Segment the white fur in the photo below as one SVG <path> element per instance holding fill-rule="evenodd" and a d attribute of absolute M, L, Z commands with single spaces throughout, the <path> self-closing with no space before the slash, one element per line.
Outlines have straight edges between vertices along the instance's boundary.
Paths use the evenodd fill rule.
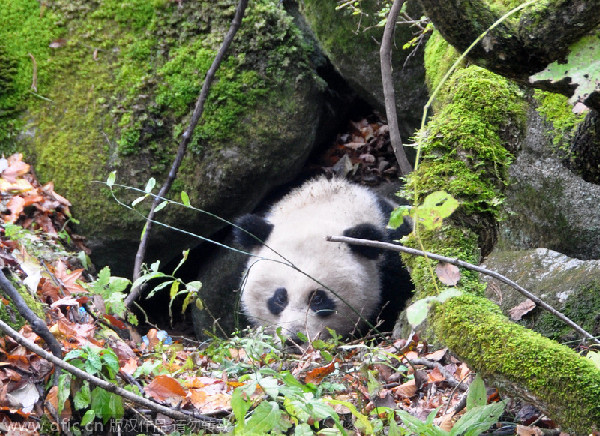
<path fill-rule="evenodd" d="M 350 333 L 360 323 L 360 318 L 349 305 L 368 320 L 379 307 L 381 294 L 378 264 L 379 260 L 370 260 L 352 252 L 347 244 L 328 242 L 324 238 L 329 235 L 341 235 L 344 230 L 362 223 L 371 223 L 383 231 L 388 221 L 378 207 L 376 195 L 366 188 L 338 179 L 330 180 L 319 178 L 308 182 L 290 193 L 273 206 L 265 218 L 275 226 L 265 243 L 296 266 L 301 272 L 281 263 L 250 257 L 247 267 L 247 277 L 243 284 L 242 305 L 245 312 L 254 323 L 276 328 L 282 327 L 283 333 L 292 336 L 301 331 L 311 339 L 328 336 L 327 327 L 343 335 Z M 324 318 L 318 317 L 308 306 L 309 295 L 316 289 L 324 289 L 336 304 L 336 313 Z M 271 314 L 267 306 L 267 301 L 276 289 L 282 287 L 287 290 L 289 305 L 278 315 Z M 265 246 L 259 246 L 253 253 L 262 257 L 286 262 Z M 335 291 L 339 296 L 332 294 L 328 289 Z"/>

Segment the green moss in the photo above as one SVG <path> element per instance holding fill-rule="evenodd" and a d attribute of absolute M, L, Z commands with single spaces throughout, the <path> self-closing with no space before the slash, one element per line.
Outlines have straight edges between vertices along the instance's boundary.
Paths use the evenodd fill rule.
<path fill-rule="evenodd" d="M 438 86 L 444 76 L 458 58 L 459 54 L 441 35 L 438 30 L 434 30 L 426 46 L 424 56 L 424 61 L 426 72 L 426 81 L 430 94 Z M 460 67 L 464 67 L 464 60 Z"/>
<path fill-rule="evenodd" d="M 54 13 L 46 8 L 40 10 L 39 2 L 32 0 L 0 0 L 0 152 L 7 154 L 15 151 L 15 138 L 24 123 L 17 118 L 35 96 L 32 92 L 32 86 L 34 79 L 33 57 L 37 66 L 37 93 L 43 96 L 52 77 L 51 67 L 53 55 L 50 43 L 60 37 L 64 31 L 56 23 L 57 18 Z"/>
<path fill-rule="evenodd" d="M 424 158 L 417 171 L 412 174 L 409 180 L 409 187 L 417 187 L 423 195 L 443 188 L 460 201 L 462 210 L 467 214 L 486 212 L 497 216 L 503 196 L 502 192 L 507 180 L 507 171 L 513 157 L 507 149 L 513 134 L 522 132 L 525 125 L 525 106 L 520 90 L 507 80 L 477 66 L 470 66 L 456 72 L 445 86 L 439 99 L 442 107 L 438 115 L 433 118 L 419 138 Z"/>
<path fill-rule="evenodd" d="M 65 35 L 66 45 L 54 50 L 46 63 L 41 61 L 49 56 L 39 56 L 41 93 L 50 100 L 36 100 L 27 107 L 35 123 L 27 127 L 36 135 L 24 138 L 20 148 L 26 147 L 42 181 L 54 180 L 57 190 L 75 203 L 73 211 L 81 220 L 84 232 L 91 236 L 99 229 L 110 227 L 116 237 L 141 222 L 139 217 L 124 210 L 114 203 L 100 184 L 90 183 L 90 179 L 102 181 L 111 170 L 117 169 L 119 182 L 136 185 L 164 171 L 170 163 L 183 129 L 187 125 L 202 82 L 234 14 L 236 1 L 224 0 L 193 2 L 183 8 L 168 0 L 109 0 L 98 2 L 79 0 L 57 0 L 41 16 L 54 17 L 52 33 L 48 30 L 49 22 L 39 22 L 40 11 L 38 2 L 1 0 L 15 10 L 0 8 L 0 17 L 6 16 L 24 39 L 32 40 L 29 25 L 38 27 L 47 40 L 34 39 L 45 51 L 55 34 Z M 255 110 L 273 102 L 273 111 L 281 111 L 281 118 L 296 111 L 295 101 L 284 101 L 289 91 L 315 80 L 308 60 L 309 52 L 292 20 L 276 2 L 259 0 L 248 9 L 243 23 L 217 75 L 205 106 L 204 116 L 195 132 L 191 150 L 198 154 L 236 144 L 243 147 L 259 131 L 271 136 L 281 132 L 264 119 L 265 126 L 249 125 Z M 188 191 L 199 176 L 197 164 L 184 179 Z M 0 77 L 12 78 L 11 70 L 0 68 Z M 28 86 L 31 73 L 26 71 L 24 83 Z M 25 52 L 24 67 L 29 62 Z"/>
<path fill-rule="evenodd" d="M 420 231 L 420 244 L 413 235 L 405 245 L 418 249 L 423 247 L 427 250 L 443 256 L 460 259 L 473 264 L 479 263 L 479 251 L 477 247 L 477 236 L 473 231 L 445 225 L 440 231 Z M 416 285 L 416 299 L 438 294 L 439 290 L 445 287 L 434 273 L 437 261 L 418 256 L 403 255 L 403 261 L 411 271 L 411 277 Z M 478 295 L 483 295 L 485 284 L 480 283 L 478 273 L 471 270 L 461 268 L 461 278 L 457 285 L 463 290 Z"/>
<path fill-rule="evenodd" d="M 552 127 L 548 130 L 547 134 L 552 137 L 552 144 L 559 150 L 563 152 L 569 151 L 570 140 L 575 132 L 578 124 L 584 120 L 586 114 L 574 114 L 566 96 L 539 90 L 535 90 L 534 97 L 538 103 L 536 109 Z"/>
<path fill-rule="evenodd" d="M 463 295 L 435 308 L 433 320 L 437 334 L 445 338 L 445 343 L 459 356 L 475 368 L 485 378 L 493 381 L 501 387 L 522 386 L 527 392 L 544 402 L 547 409 L 552 415 L 561 417 L 564 424 L 563 430 L 571 430 L 582 434 L 598 428 L 600 421 L 600 371 L 587 359 L 582 358 L 570 349 L 511 322 L 500 313 L 499 308 L 486 299 L 469 295 Z M 507 386 L 505 380 L 510 380 L 512 384 Z M 565 390 L 565 386 L 569 386 L 573 391 Z M 570 404 L 574 407 L 565 407 Z"/>

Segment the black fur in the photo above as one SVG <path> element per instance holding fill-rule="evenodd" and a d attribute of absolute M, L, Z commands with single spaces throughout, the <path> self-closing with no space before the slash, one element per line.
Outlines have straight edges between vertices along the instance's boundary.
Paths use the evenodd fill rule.
<path fill-rule="evenodd" d="M 308 302 L 310 309 L 316 313 L 316 315 L 323 318 L 332 315 L 335 311 L 335 303 L 329 296 L 326 291 L 318 289 L 312 292 L 310 296 Z"/>
<path fill-rule="evenodd" d="M 233 228 L 233 233 L 236 243 L 246 249 L 251 249 L 263 244 L 267 239 L 273 228 L 273 224 L 258 215 L 248 214 L 239 218 L 235 221 L 236 227 Z"/>
<path fill-rule="evenodd" d="M 288 304 L 288 300 L 287 291 L 285 288 L 278 288 L 275 292 L 272 297 L 268 299 L 267 304 L 269 311 L 275 315 L 279 315 L 285 308 Z"/>
<path fill-rule="evenodd" d="M 365 239 L 377 241 L 387 241 L 386 235 L 379 229 L 375 225 L 367 223 L 362 223 L 347 229 L 343 231 L 343 236 L 361 239 Z M 357 245 L 349 244 L 349 246 L 353 252 L 369 259 L 377 259 L 382 251 L 378 248 L 361 245 Z"/>

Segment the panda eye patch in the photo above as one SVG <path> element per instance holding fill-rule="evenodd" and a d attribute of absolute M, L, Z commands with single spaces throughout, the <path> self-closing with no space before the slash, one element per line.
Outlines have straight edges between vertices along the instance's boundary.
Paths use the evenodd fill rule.
<path fill-rule="evenodd" d="M 314 290 L 310 295 L 308 301 L 309 306 L 311 310 L 315 312 L 317 316 L 322 317 L 326 317 L 332 315 L 335 311 L 335 303 L 328 295 L 324 290 Z"/>
<path fill-rule="evenodd" d="M 279 315 L 285 308 L 288 304 L 288 300 L 287 291 L 285 288 L 279 288 L 275 290 L 275 291 L 272 297 L 268 299 L 267 304 L 269 311 L 275 315 Z"/>

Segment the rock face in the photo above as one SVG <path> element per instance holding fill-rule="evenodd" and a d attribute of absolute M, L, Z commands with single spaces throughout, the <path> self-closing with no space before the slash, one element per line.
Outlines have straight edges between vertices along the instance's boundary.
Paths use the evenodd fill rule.
<path fill-rule="evenodd" d="M 110 266 L 114 274 L 130 275 L 149 199 L 136 206 L 142 214 L 118 205 L 101 182 L 115 169 L 118 183 L 141 189 L 152 176 L 160 186 L 167 173 L 207 71 L 231 22 L 237 1 L 229 0 L 189 2 L 108 0 L 103 2 L 56 1 L 44 11 L 55 19 L 53 31 L 48 31 L 43 54 L 32 53 L 40 62 L 39 98 L 30 101 L 27 114 L 28 125 L 17 146 L 27 151 L 42 182 L 53 180 L 58 191 L 72 202 L 74 215 L 81 222 L 77 230 L 89 239 L 95 264 Z M 174 199 L 185 189 L 193 205 L 228 219 L 251 209 L 272 186 L 292 179 L 318 140 L 319 129 L 332 117 L 325 114 L 325 82 L 316 74 L 309 47 L 291 18 L 275 2 L 260 0 L 252 4 L 228 54 L 218 72 L 202 117 L 171 193 Z M 221 221 L 195 211 L 169 206 L 157 214 L 157 220 L 206 237 L 225 225 Z M 149 250 L 164 261 L 174 257 L 192 243 L 189 237 L 155 225 Z M 116 195 L 128 204 L 141 193 L 120 189 Z M 20 13 L 41 16 L 38 2 L 30 2 Z M 59 43 L 50 39 L 55 33 L 63 36 Z M 50 42 L 56 47 L 46 55 Z"/>
<path fill-rule="evenodd" d="M 496 250 L 485 259 L 485 267 L 512 279 L 520 285 L 583 327 L 594 336 L 600 334 L 600 301 L 598 297 L 600 290 L 600 260 L 583 260 L 571 258 L 563 254 L 544 248 L 520 251 L 508 251 Z M 540 308 L 536 308 L 522 316 L 519 322 L 547 336 L 562 342 L 579 339 L 573 330 L 551 314 Z M 486 296 L 500 305 L 505 314 L 510 315 L 509 311 L 527 299 L 509 286 L 487 276 L 481 278 L 488 283 Z"/>
<path fill-rule="evenodd" d="M 363 99 L 385 115 L 385 109 L 381 78 L 379 50 L 384 27 L 376 25 L 382 19 L 377 13 L 383 9 L 384 2 L 376 0 L 360 1 L 361 14 L 352 14 L 350 6 L 344 10 L 336 10 L 339 3 L 334 0 L 302 0 L 300 10 L 316 37 L 319 44 L 339 73 Z M 397 25 L 395 30 L 394 49 L 392 56 L 396 103 L 400 127 L 404 138 L 408 138 L 420 124 L 423 107 L 427 99 L 427 93 L 423 63 L 423 53 L 424 41 L 416 48 L 402 49 L 403 45 L 414 38 L 413 29 L 407 24 Z M 416 20 L 421 17 L 422 11 L 418 2 L 408 1 L 407 13 Z"/>
<path fill-rule="evenodd" d="M 529 114 L 528 128 L 523 147 L 509 170 L 511 182 L 506 193 L 506 201 L 507 219 L 500 223 L 500 239 L 498 246 L 502 249 L 512 248 L 522 249 L 544 247 L 581 259 L 600 259 L 600 186 L 587 182 L 567 169 L 558 156 L 552 151 L 547 132 L 551 129 L 534 109 Z"/>

